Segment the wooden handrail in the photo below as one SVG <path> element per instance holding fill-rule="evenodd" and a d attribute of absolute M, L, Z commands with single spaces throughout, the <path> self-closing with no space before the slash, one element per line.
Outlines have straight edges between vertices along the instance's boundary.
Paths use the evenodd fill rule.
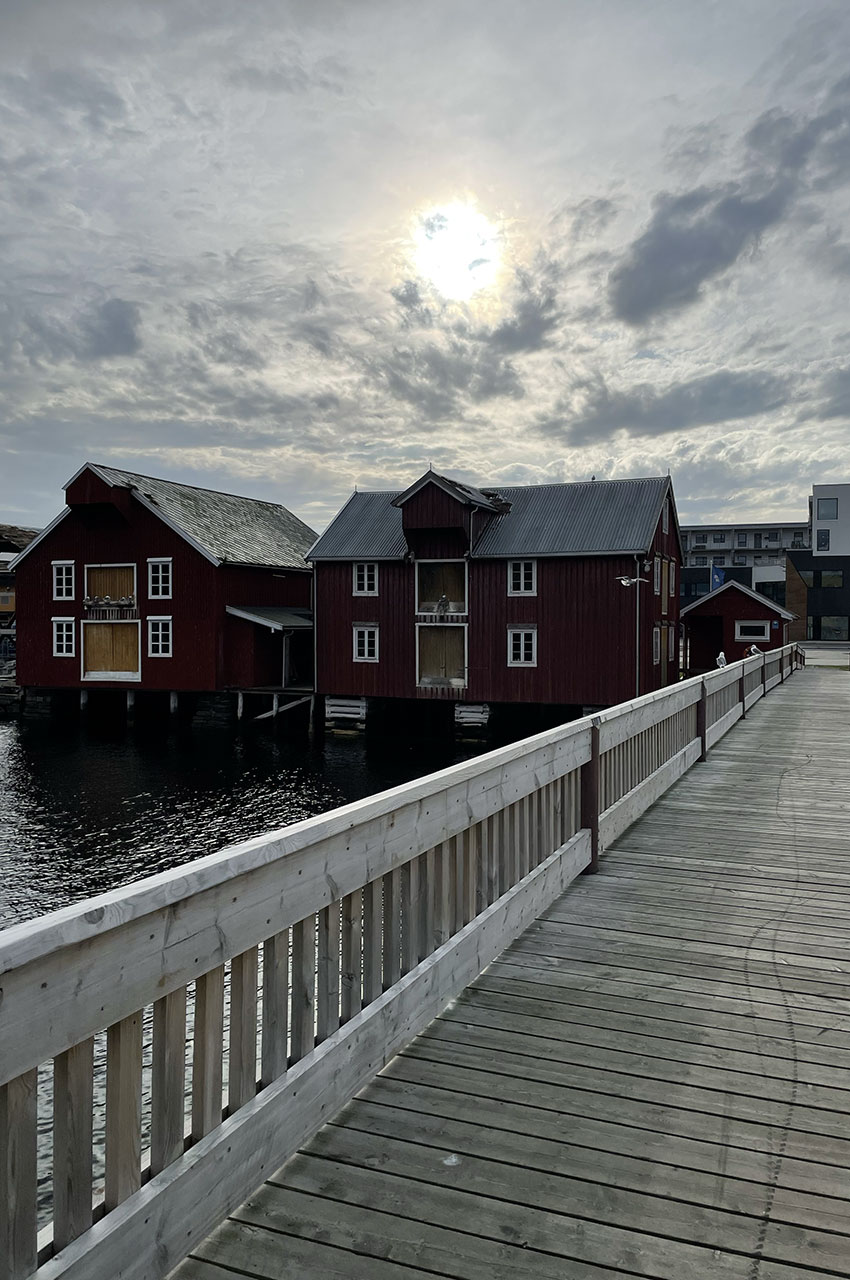
<path fill-rule="evenodd" d="M 163 1276 L 273 1168 L 278 1166 L 497 955 L 584 870 L 593 870 L 605 847 L 714 744 L 754 702 L 802 663 L 792 645 L 673 686 L 43 917 L 0 933 L 0 1272 L 13 1280 L 99 1280 Z M 52 1221 L 38 1229 L 36 1144 L 39 1110 L 54 1128 Z M 93 1143 L 105 1145 L 105 1180 L 92 1207 Z M 53 1062 L 53 1097 L 37 1096 L 37 1069 Z M 191 1125 L 184 1126 L 187 1040 L 191 1051 Z M 150 1053 L 151 1099 L 142 1097 L 142 1062 Z M 104 1132 L 92 1126 L 106 1096 Z"/>

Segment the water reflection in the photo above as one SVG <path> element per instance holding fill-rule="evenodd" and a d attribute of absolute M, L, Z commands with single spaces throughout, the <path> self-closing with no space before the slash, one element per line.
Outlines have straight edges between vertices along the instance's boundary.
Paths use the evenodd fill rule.
<path fill-rule="evenodd" d="M 14 722 L 0 723 L 0 928 L 206 854 L 227 845 L 401 783 L 478 753 L 482 746 L 397 739 L 375 743 L 358 736 L 328 737 L 317 746 L 285 741 L 266 732 L 238 734 L 226 728 L 200 727 L 181 737 L 126 733 L 109 738 L 75 726 Z"/>

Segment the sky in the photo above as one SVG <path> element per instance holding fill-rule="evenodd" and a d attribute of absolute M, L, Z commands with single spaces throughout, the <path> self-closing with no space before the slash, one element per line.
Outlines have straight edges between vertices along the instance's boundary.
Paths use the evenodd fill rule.
<path fill-rule="evenodd" d="M 812 482 L 850 480 L 850 4 L 796 0 L 375 0 L 4 0 L 0 9 L 0 521 L 41 527 L 63 507 L 62 486 L 86 460 L 283 503 L 320 531 L 354 489 L 404 489 L 429 467 L 478 486 L 671 474 L 682 522 L 804 518 Z"/>

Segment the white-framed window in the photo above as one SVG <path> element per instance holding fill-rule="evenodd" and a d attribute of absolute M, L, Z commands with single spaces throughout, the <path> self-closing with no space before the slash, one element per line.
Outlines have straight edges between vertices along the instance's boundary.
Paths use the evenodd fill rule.
<path fill-rule="evenodd" d="M 65 618 L 53 617 L 52 622 L 53 638 L 53 657 L 76 657 L 75 636 L 75 620 L 71 618 Z"/>
<path fill-rule="evenodd" d="M 537 629 L 524 629 L 510 627 L 507 633 L 507 666 L 537 666 Z"/>
<path fill-rule="evenodd" d="M 676 562 L 672 559 L 669 563 L 669 595 L 671 599 L 676 596 Z"/>
<path fill-rule="evenodd" d="M 52 561 L 53 577 L 53 600 L 73 600 L 75 596 L 75 577 L 73 561 Z"/>
<path fill-rule="evenodd" d="M 661 560 L 657 555 L 654 560 L 654 594 L 659 595 L 661 594 Z"/>
<path fill-rule="evenodd" d="M 377 626 L 353 626 L 353 660 L 359 662 L 379 662 L 379 630 Z"/>
<path fill-rule="evenodd" d="M 770 620 L 736 620 L 735 627 L 735 640 L 743 642 L 770 641 Z"/>
<path fill-rule="evenodd" d="M 172 558 L 158 557 L 156 558 L 148 558 L 148 594 L 150 599 L 172 599 Z"/>
<path fill-rule="evenodd" d="M 378 564 L 373 562 L 356 562 L 353 566 L 353 594 L 357 596 L 378 596 Z"/>
<path fill-rule="evenodd" d="M 537 564 L 535 560 L 510 560 L 508 564 L 508 579 L 507 590 L 509 596 L 524 595 L 537 595 Z"/>
<path fill-rule="evenodd" d="M 661 629 L 658 625 L 653 628 L 653 664 L 658 665 L 661 660 Z"/>
<path fill-rule="evenodd" d="M 169 658 L 173 656 L 173 642 L 172 617 L 149 617 L 147 621 L 148 627 L 148 657 L 153 658 Z"/>
<path fill-rule="evenodd" d="M 668 629 L 668 659 L 672 661 L 676 659 L 676 650 L 677 630 L 675 626 L 670 626 Z"/>

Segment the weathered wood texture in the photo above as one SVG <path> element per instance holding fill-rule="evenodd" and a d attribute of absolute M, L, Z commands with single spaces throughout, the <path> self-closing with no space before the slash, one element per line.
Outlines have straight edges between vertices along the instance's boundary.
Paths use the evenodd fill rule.
<path fill-rule="evenodd" d="M 7 1098 L 7 1208 L 0 1204 L 0 1235 L 18 1273 L 29 1274 L 34 1237 L 35 1173 L 21 1137 L 35 1122 L 10 1104 L 27 1097 L 26 1074 L 51 1055 L 56 1058 L 56 1242 L 62 1250 L 52 1258 L 47 1232 L 41 1277 L 161 1277 L 276 1164 L 285 1159 L 512 940 L 608 844 L 630 825 L 702 754 L 701 728 L 715 737 L 729 728 L 746 678 L 760 676 L 750 697 L 763 697 L 768 678 L 764 660 L 752 659 L 731 671 L 689 681 L 377 796 L 0 935 L 1 1009 L 0 1103 Z M 90 1048 L 67 1057 L 107 1028 L 105 1218 L 90 1232 Z M 151 1130 L 149 1150 L 142 1132 L 143 1013 L 153 1005 Z M 192 1115 L 188 1133 L 184 1119 L 188 984 L 195 983 L 192 1041 Z M 227 1110 L 222 1112 L 223 1061 L 227 1062 Z M 229 995 L 229 1031 L 224 1045 L 224 998 Z"/>
<path fill-rule="evenodd" d="M 435 1275 L 465 1280 L 518 1276 L 602 1280 L 631 1276 L 664 1280 L 800 1280 L 847 1274 L 850 1255 L 850 1021 L 850 834 L 837 818 L 848 798 L 850 689 L 845 673 L 823 670 L 796 677 L 763 703 L 601 857 L 598 876 L 580 879 L 289 1163 L 276 1173 L 177 1269 L 175 1280 L 215 1280 L 220 1276 L 298 1277 Z"/>

